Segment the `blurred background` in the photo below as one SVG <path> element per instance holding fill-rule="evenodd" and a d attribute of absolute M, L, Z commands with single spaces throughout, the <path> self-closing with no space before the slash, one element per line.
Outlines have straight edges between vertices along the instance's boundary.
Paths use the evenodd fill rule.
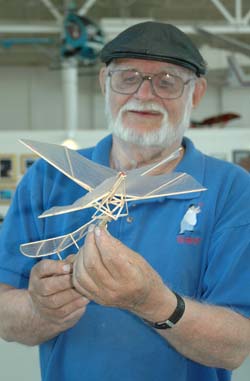
<path fill-rule="evenodd" d="M 104 112 L 104 102 L 99 90 L 98 73 L 101 65 L 98 59 L 98 54 L 104 43 L 114 37 L 125 28 L 141 21 L 152 20 L 173 23 L 189 35 L 198 46 L 208 65 L 208 91 L 202 103 L 193 113 L 190 129 L 187 133 L 201 150 L 209 154 L 228 161 L 232 161 L 250 171 L 250 0 L 115 0 L 0 0 L 0 225 L 3 220 L 13 196 L 17 183 L 36 158 L 17 141 L 21 138 L 32 138 L 48 142 L 65 143 L 74 148 L 92 145 L 107 134 Z M 6 381 L 22 380 L 35 381 L 40 380 L 37 350 L 12 343 L 8 344 L 0 340 L 0 379 Z M 249 381 L 250 363 L 248 358 L 239 370 L 235 372 L 233 381 Z"/>

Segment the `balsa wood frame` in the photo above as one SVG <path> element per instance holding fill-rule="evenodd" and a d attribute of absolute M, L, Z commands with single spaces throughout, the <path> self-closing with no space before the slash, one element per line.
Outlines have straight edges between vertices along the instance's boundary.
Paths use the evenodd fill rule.
<path fill-rule="evenodd" d="M 128 203 L 133 201 L 191 193 L 205 191 L 204 187 L 188 174 L 173 172 L 162 175 L 152 175 L 152 172 L 158 167 L 177 158 L 182 148 L 180 148 L 160 162 L 152 165 L 128 171 L 117 171 L 90 161 L 75 151 L 63 146 L 58 145 L 27 140 L 20 141 L 34 152 L 83 188 L 88 192 L 83 196 L 70 205 L 64 206 L 53 207 L 40 215 L 39 218 L 44 218 L 85 209 L 86 208 L 94 208 L 95 212 L 89 221 L 74 231 L 64 235 L 38 241 L 31 242 L 20 245 L 21 253 L 29 257 L 42 257 L 56 254 L 61 260 L 61 252 L 74 244 L 79 250 L 78 242 L 87 234 L 88 229 L 91 224 L 107 225 L 111 221 L 128 215 Z"/>

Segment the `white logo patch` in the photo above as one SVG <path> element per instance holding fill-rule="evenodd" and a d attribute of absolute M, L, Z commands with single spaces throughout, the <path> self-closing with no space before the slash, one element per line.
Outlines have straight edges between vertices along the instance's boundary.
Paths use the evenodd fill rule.
<path fill-rule="evenodd" d="M 181 222 L 179 235 L 180 234 L 182 234 L 186 231 L 194 231 L 194 227 L 197 223 L 197 214 L 201 212 L 201 210 L 199 206 L 191 205 L 188 209 L 183 218 Z"/>

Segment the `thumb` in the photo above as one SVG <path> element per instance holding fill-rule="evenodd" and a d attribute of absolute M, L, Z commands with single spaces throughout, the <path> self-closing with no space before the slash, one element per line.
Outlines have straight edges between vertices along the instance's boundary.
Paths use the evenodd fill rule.
<path fill-rule="evenodd" d="M 68 255 L 64 261 L 65 263 L 69 264 L 73 264 L 75 260 L 76 256 L 75 254 L 70 254 L 72 255 Z"/>
<path fill-rule="evenodd" d="M 111 256 L 116 253 L 117 258 L 120 257 L 124 257 L 125 259 L 126 253 L 131 250 L 120 241 L 111 235 L 105 227 L 101 227 L 97 226 L 94 231 L 96 245 L 99 250 L 101 253 L 106 255 L 107 256 Z"/>

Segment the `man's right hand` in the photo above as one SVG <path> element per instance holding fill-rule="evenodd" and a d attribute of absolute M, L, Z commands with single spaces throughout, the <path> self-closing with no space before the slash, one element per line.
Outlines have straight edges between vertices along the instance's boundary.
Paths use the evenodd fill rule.
<path fill-rule="evenodd" d="M 65 261 L 47 260 L 43 260 L 34 266 L 31 272 L 29 286 L 28 290 L 30 297 L 33 311 L 43 320 L 48 321 L 48 324 L 56 325 L 61 331 L 65 330 L 75 325 L 84 313 L 87 305 L 89 301 L 75 290 L 72 283 L 72 263 L 75 256 L 70 256 Z"/>

